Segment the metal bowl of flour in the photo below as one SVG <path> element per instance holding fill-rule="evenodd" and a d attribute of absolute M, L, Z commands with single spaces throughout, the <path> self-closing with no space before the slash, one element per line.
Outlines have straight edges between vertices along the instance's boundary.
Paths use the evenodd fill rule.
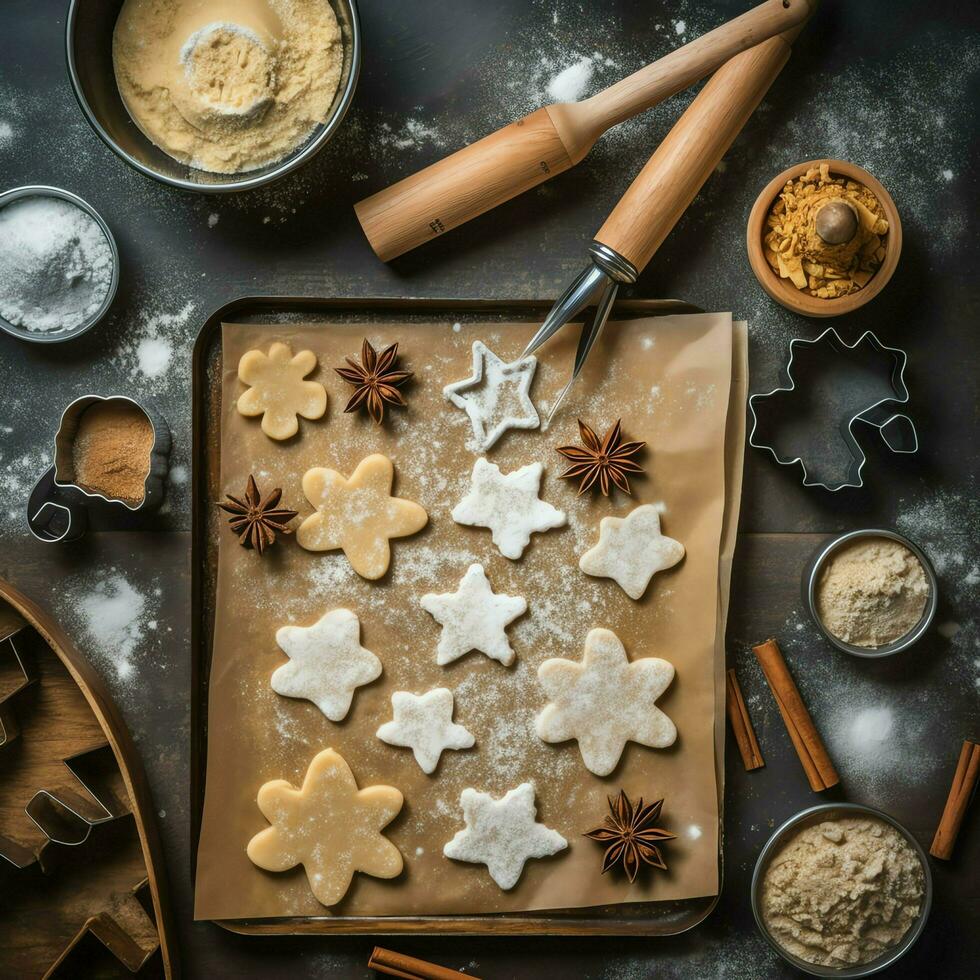
<path fill-rule="evenodd" d="M 870 976 L 888 968 L 904 956 L 923 932 L 931 910 L 933 895 L 933 883 L 927 855 L 919 843 L 905 827 L 886 813 L 864 805 L 849 803 L 828 803 L 807 808 L 788 819 L 774 831 L 757 858 L 751 884 L 751 907 L 759 931 L 772 948 L 787 962 L 799 970 L 812 976 L 850 980 Z M 770 862 L 791 834 L 802 827 L 838 817 L 863 817 L 874 817 L 892 826 L 908 843 L 919 859 L 923 872 L 923 891 L 918 917 L 898 943 L 873 960 L 854 967 L 829 967 L 808 962 L 785 950 L 767 928 L 762 915 L 761 904 L 762 884 Z"/>
<path fill-rule="evenodd" d="M 331 138 L 341 124 L 354 95 L 361 63 L 361 35 L 355 0 L 329 0 L 340 26 L 343 43 L 343 61 L 340 81 L 327 120 L 316 127 L 306 141 L 281 160 L 256 170 L 238 174 L 220 174 L 195 169 L 174 159 L 150 141 L 132 119 L 117 89 L 112 54 L 113 31 L 123 0 L 70 0 L 66 24 L 66 51 L 69 77 L 78 102 L 91 127 L 113 152 L 139 172 L 171 186 L 195 192 L 215 194 L 232 193 L 261 187 L 295 171 L 315 156 Z"/>
<path fill-rule="evenodd" d="M 0 194 L 0 210 L 17 200 L 32 197 L 49 197 L 67 201 L 86 213 L 97 223 L 106 237 L 112 257 L 112 274 L 107 292 L 99 308 L 87 319 L 75 327 L 65 330 L 38 331 L 15 325 L 0 316 L 0 330 L 20 339 L 39 344 L 53 344 L 73 339 L 83 334 L 100 322 L 110 309 L 117 291 L 120 275 L 120 256 L 115 239 L 108 225 L 94 208 L 78 195 L 57 187 L 42 185 L 28 185 L 10 189 Z"/>
<path fill-rule="evenodd" d="M 802 580 L 802 596 L 806 607 L 816 626 L 829 642 L 843 652 L 866 659 L 878 659 L 904 651 L 921 639 L 932 623 L 938 607 L 938 580 L 932 564 L 921 548 L 904 536 L 888 529 L 862 529 L 841 535 L 823 543 L 813 554 L 804 569 Z M 884 538 L 896 541 L 914 554 L 922 566 L 929 588 L 929 595 L 920 620 L 910 631 L 890 643 L 877 647 L 863 647 L 846 642 L 833 634 L 824 624 L 818 612 L 817 592 L 821 574 L 827 563 L 842 546 L 860 538 Z"/>

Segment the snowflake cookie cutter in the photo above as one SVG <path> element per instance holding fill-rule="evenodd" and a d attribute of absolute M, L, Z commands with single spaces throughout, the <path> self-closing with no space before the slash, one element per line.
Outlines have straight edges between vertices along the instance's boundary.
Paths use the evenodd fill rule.
<path fill-rule="evenodd" d="M 799 338 L 791 339 L 789 360 L 783 370 L 786 384 L 748 398 L 752 422 L 749 445 L 769 452 L 780 466 L 801 466 L 804 486 L 819 486 L 831 492 L 864 485 L 863 468 L 867 458 L 854 432 L 855 423 L 863 423 L 876 429 L 887 447 L 894 453 L 911 454 L 918 451 L 918 438 L 912 418 L 896 409 L 910 400 L 904 376 L 908 356 L 903 350 L 884 345 L 871 330 L 864 332 L 854 344 L 846 344 L 833 327 L 827 329 L 813 340 Z"/>

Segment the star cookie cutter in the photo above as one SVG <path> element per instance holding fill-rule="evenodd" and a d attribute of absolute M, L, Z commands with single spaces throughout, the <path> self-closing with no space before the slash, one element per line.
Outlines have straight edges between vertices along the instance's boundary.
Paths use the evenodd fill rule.
<path fill-rule="evenodd" d="M 801 466 L 804 486 L 819 486 L 831 492 L 864 485 L 862 471 L 867 458 L 855 434 L 855 423 L 863 423 L 876 429 L 887 447 L 894 453 L 911 454 L 918 451 L 917 433 L 910 417 L 894 409 L 910 400 L 904 377 L 907 355 L 903 350 L 883 345 L 873 332 L 867 331 L 852 345 L 845 343 L 833 327 L 827 329 L 813 340 L 791 339 L 789 359 L 783 371 L 786 383 L 766 393 L 755 393 L 748 399 L 752 422 L 749 445 L 769 452 L 780 466 Z"/>

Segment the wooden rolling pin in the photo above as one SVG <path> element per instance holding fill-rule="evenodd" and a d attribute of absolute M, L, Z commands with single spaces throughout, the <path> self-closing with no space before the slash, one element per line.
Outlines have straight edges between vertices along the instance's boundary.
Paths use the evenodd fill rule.
<path fill-rule="evenodd" d="M 755 8 L 661 58 L 585 101 L 547 106 L 356 204 L 354 209 L 372 248 L 386 262 L 477 216 L 564 171 L 584 158 L 598 139 L 609 128 L 657 104 L 709 74 L 733 56 L 801 24 L 810 16 L 816 0 L 767 0 Z"/>

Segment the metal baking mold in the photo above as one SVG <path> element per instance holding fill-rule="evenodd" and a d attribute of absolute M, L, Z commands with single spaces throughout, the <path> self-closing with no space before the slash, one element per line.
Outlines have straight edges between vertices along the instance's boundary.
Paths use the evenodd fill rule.
<path fill-rule="evenodd" d="M 166 421 L 153 405 L 120 395 L 110 396 L 88 394 L 75 399 L 63 412 L 55 438 L 54 463 L 40 476 L 28 499 L 27 520 L 30 531 L 39 540 L 49 543 L 74 540 L 81 537 L 87 528 L 87 506 L 96 503 L 117 510 L 121 508 L 127 511 L 149 511 L 159 506 L 163 498 L 172 438 Z M 88 490 L 74 482 L 72 447 L 82 413 L 96 402 L 127 402 L 143 412 L 153 428 L 154 440 L 150 450 L 143 499 L 136 505 Z"/>
<path fill-rule="evenodd" d="M 160 947 L 157 928 L 146 906 L 145 893 L 148 889 L 148 880 L 144 879 L 111 908 L 89 917 L 45 975 L 44 980 L 63 977 L 72 978 L 84 975 L 91 966 L 90 958 L 85 946 L 101 946 L 124 966 L 131 974 L 137 974 Z"/>
<path fill-rule="evenodd" d="M 21 679 L 0 701 L 0 750 L 10 745 L 20 735 L 20 728 L 15 709 L 15 704 L 39 679 L 35 661 L 28 649 L 25 639 L 29 634 L 28 624 L 17 614 L 5 610 L 0 625 L 0 656 L 11 655 L 21 675 Z"/>
<path fill-rule="evenodd" d="M 790 357 L 783 371 L 787 383 L 766 393 L 755 393 L 748 399 L 752 422 L 749 445 L 769 452 L 780 466 L 801 466 L 804 486 L 819 486 L 833 493 L 846 487 L 863 487 L 862 471 L 867 458 L 853 430 L 857 422 L 876 428 L 887 447 L 894 453 L 910 454 L 918 451 L 917 433 L 910 417 L 894 409 L 910 400 L 903 376 L 908 357 L 903 350 L 886 346 L 869 330 L 852 345 L 845 344 L 834 328 L 829 328 L 812 340 L 797 338 L 790 341 Z"/>

